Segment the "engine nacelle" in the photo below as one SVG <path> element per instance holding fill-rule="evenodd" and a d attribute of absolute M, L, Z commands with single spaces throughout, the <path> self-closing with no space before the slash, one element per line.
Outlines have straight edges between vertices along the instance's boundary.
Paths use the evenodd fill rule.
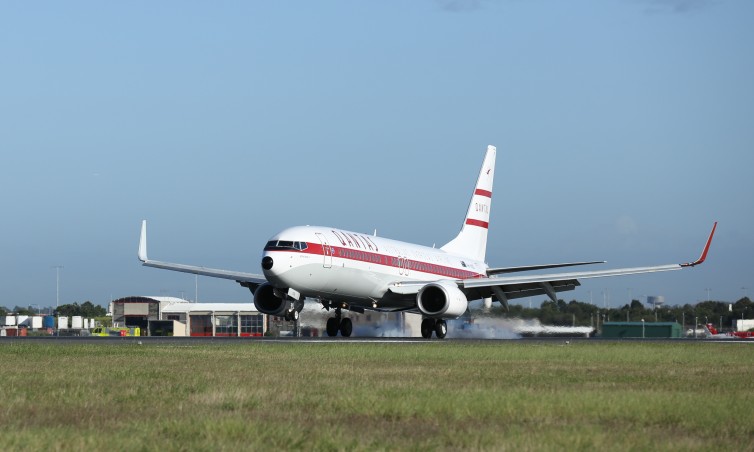
<path fill-rule="evenodd" d="M 268 283 L 264 283 L 258 287 L 254 293 L 254 304 L 257 310 L 262 313 L 277 316 L 283 316 L 291 309 L 291 302 L 287 299 L 276 296 L 274 287 Z"/>
<path fill-rule="evenodd" d="M 468 301 L 465 295 L 457 286 L 454 282 L 448 281 L 441 281 L 443 282 L 431 283 L 426 285 L 420 289 L 417 295 L 417 304 L 420 311 L 426 316 L 436 318 L 456 318 L 463 314 L 468 308 Z"/>

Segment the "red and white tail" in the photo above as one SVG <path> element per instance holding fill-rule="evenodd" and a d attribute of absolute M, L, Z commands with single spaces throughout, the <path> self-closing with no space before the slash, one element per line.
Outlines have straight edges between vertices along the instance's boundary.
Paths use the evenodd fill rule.
<path fill-rule="evenodd" d="M 491 200 L 495 168 L 496 152 L 496 146 L 489 145 L 487 150 L 462 228 L 458 235 L 445 245 L 440 248 L 449 253 L 470 258 L 479 261 L 485 261 L 487 239 L 491 205 Z"/>
<path fill-rule="evenodd" d="M 705 325 L 705 327 L 710 335 L 716 335 L 718 334 L 718 330 L 715 328 L 713 324 L 709 323 Z"/>

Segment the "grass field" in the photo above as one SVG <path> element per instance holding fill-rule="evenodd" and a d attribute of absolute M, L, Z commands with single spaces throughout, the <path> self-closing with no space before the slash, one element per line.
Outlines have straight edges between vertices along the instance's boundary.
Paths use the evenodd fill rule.
<path fill-rule="evenodd" d="M 201 345 L 162 345 L 151 342 L 98 345 L 0 341 L 0 447 L 6 450 L 237 450 L 242 449 L 371 450 L 375 449 L 570 450 L 616 449 L 621 450 L 754 450 L 754 346 L 744 344 L 607 342 L 585 343 L 510 341 L 485 343 L 441 342 L 401 344 L 345 343 L 261 343 L 250 341 Z"/>

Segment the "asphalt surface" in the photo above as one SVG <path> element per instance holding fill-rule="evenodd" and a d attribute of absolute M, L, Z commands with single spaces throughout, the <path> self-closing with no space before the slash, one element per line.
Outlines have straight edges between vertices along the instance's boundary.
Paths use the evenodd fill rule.
<path fill-rule="evenodd" d="M 250 343 L 261 344 L 295 344 L 308 343 L 321 344 L 370 343 L 385 344 L 389 343 L 410 344 L 467 344 L 471 345 L 494 344 L 502 345 L 513 343 L 543 343 L 567 345 L 577 343 L 582 344 L 614 342 L 689 343 L 744 344 L 754 344 L 754 340 L 685 338 L 679 339 L 653 338 L 632 338 L 626 339 L 598 338 L 531 337 L 512 339 L 484 339 L 450 338 L 441 339 L 353 337 L 349 338 L 337 337 L 289 337 L 275 338 L 269 337 L 259 338 L 217 337 L 99 337 L 91 336 L 87 337 L 67 336 L 30 336 L 28 337 L 0 337 L 0 346 L 23 343 L 41 343 L 71 345 L 76 344 L 140 345 L 193 345 Z"/>

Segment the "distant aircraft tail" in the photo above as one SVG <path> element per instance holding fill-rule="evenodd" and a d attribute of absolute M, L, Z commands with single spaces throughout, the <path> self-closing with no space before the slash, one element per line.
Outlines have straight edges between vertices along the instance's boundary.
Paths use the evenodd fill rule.
<path fill-rule="evenodd" d="M 485 260 L 488 229 L 490 216 L 491 200 L 496 158 L 496 146 L 489 145 L 483 162 L 475 188 L 473 192 L 466 216 L 460 232 L 454 239 L 440 248 L 449 253 L 480 261 Z"/>
<path fill-rule="evenodd" d="M 718 330 L 715 328 L 713 324 L 709 323 L 705 325 L 705 328 L 708 334 L 711 335 L 716 335 L 718 334 Z"/>

